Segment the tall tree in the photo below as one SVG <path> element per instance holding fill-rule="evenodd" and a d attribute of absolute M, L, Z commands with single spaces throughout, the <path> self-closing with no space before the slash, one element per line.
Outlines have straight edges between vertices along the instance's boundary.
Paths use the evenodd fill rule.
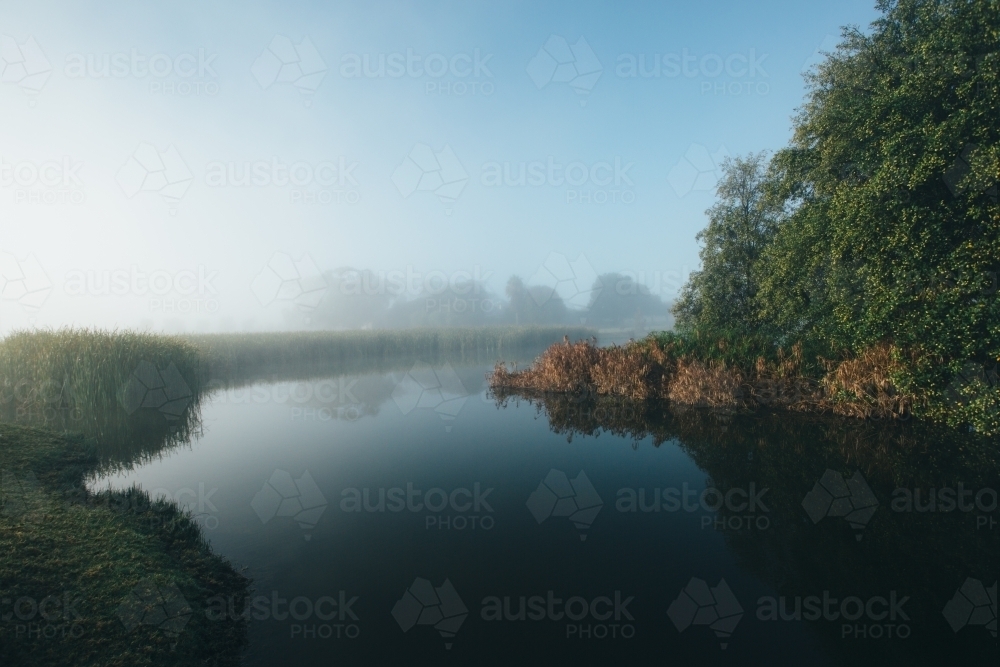
<path fill-rule="evenodd" d="M 701 269 L 692 273 L 674 307 L 678 327 L 683 330 L 697 328 L 739 330 L 757 328 L 760 324 L 755 301 L 759 288 L 755 266 L 774 235 L 778 218 L 776 210 L 767 191 L 767 164 L 764 152 L 734 159 L 728 159 L 721 164 L 722 174 L 717 186 L 718 202 L 706 212 L 709 221 L 707 227 L 697 234 L 697 239 L 704 245 L 700 251 Z"/>
<path fill-rule="evenodd" d="M 1000 270 L 1000 115 L 1000 0 L 881 0 L 882 15 L 866 33 L 854 28 L 845 30 L 841 44 L 809 77 L 809 94 L 794 124 L 793 141 L 774 158 L 775 189 L 783 193 L 787 216 L 762 260 L 757 301 L 762 316 L 785 332 L 821 340 L 833 348 L 858 352 L 881 341 L 890 341 L 907 354 L 907 370 L 896 379 L 904 389 L 914 389 L 936 402 L 983 432 L 1000 432 L 1000 389 L 996 384 L 1000 347 L 1000 301 L 997 294 L 997 275 Z"/>
<path fill-rule="evenodd" d="M 586 312 L 587 321 L 593 324 L 619 326 L 630 320 L 634 322 L 639 318 L 667 316 L 668 306 L 658 297 L 652 294 L 648 287 L 623 274 L 613 272 L 600 275 L 595 281 Z"/>

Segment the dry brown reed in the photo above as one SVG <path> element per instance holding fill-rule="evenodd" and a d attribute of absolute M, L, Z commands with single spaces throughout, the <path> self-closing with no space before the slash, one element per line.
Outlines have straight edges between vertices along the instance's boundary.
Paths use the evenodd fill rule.
<path fill-rule="evenodd" d="M 914 398 L 896 389 L 891 377 L 899 368 L 894 350 L 888 345 L 876 346 L 857 356 L 838 362 L 823 362 L 827 373 L 819 380 L 806 374 L 801 344 L 777 352 L 777 359 L 767 360 L 761 356 L 748 368 L 718 359 L 704 360 L 688 352 L 680 354 L 669 343 L 665 346 L 653 339 L 632 342 L 622 347 L 599 348 L 593 341 L 571 342 L 566 337 L 562 343 L 551 346 L 528 368 L 510 370 L 502 363 L 497 364 L 489 381 L 494 391 L 503 394 L 522 392 L 608 395 L 640 400 L 665 399 L 678 405 L 729 410 L 747 410 L 762 406 L 806 412 L 832 412 L 839 415 L 863 418 L 901 418 L 909 414 Z"/>
<path fill-rule="evenodd" d="M 868 349 L 856 357 L 828 365 L 828 372 L 822 380 L 822 384 L 836 414 L 862 418 L 878 417 L 898 418 L 908 416 L 913 408 L 914 397 L 898 391 L 890 377 L 901 369 L 901 364 L 893 347 L 887 344 L 881 344 Z"/>

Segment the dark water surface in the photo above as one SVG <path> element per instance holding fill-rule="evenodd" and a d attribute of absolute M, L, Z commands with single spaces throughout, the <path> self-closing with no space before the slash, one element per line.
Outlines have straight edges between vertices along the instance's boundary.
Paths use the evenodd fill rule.
<path fill-rule="evenodd" d="M 90 488 L 139 486 L 185 505 L 196 516 L 213 548 L 254 579 L 254 599 L 217 601 L 202 614 L 248 614 L 250 646 L 245 664 L 609 664 L 627 661 L 709 665 L 996 664 L 996 586 L 1000 548 L 997 446 L 950 441 L 911 428 L 783 415 L 738 417 L 595 399 L 506 400 L 501 407 L 484 389 L 486 366 L 439 365 L 402 372 L 265 384 L 216 392 L 201 401 L 202 436 L 123 473 L 95 479 Z"/>

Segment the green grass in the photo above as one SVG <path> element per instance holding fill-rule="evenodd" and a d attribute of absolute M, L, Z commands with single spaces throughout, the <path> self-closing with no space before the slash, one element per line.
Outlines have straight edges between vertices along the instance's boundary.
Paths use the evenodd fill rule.
<path fill-rule="evenodd" d="M 198 527 L 173 504 L 154 501 L 137 489 L 91 494 L 83 486 L 85 478 L 100 462 L 87 442 L 36 429 L 0 424 L 0 591 L 4 607 L 0 612 L 0 664 L 35 665 L 111 665 L 238 664 L 246 640 L 244 623 L 233 621 L 209 621 L 203 610 L 212 595 L 245 596 L 250 582 L 223 560 L 212 554 Z M 122 621 L 119 608 L 139 584 L 175 585 L 193 612 L 180 633 L 173 635 L 146 623 L 128 629 Z M 60 599 L 60 607 L 49 606 L 46 620 L 33 605 L 53 596 Z M 73 601 L 68 611 L 61 606 L 66 599 Z"/>

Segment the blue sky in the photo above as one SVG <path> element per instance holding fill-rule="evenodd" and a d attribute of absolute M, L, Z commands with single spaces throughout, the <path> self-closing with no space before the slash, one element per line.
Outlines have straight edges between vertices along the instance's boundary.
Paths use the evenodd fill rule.
<path fill-rule="evenodd" d="M 5 253 L 0 331 L 21 326 L 99 325 L 198 330 L 281 327 L 290 305 L 263 300 L 253 286 L 264 268 L 289 257 L 304 271 L 344 266 L 447 276 L 478 274 L 499 292 L 512 272 L 529 279 L 561 258 L 595 272 L 631 272 L 668 299 L 697 262 L 696 232 L 704 226 L 720 157 L 779 148 L 790 138 L 790 118 L 803 97 L 802 69 L 849 24 L 865 26 L 877 16 L 870 0 L 830 3 L 773 2 L 631 3 L 253 3 L 6 3 L 0 13 L 4 83 L 0 84 L 0 171 L 0 253 Z M 129 272 L 129 288 L 103 293 L 97 278 L 110 271 Z M 155 275 L 161 287 L 153 290 L 141 278 Z M 247 162 L 254 178 L 240 186 Z"/>

